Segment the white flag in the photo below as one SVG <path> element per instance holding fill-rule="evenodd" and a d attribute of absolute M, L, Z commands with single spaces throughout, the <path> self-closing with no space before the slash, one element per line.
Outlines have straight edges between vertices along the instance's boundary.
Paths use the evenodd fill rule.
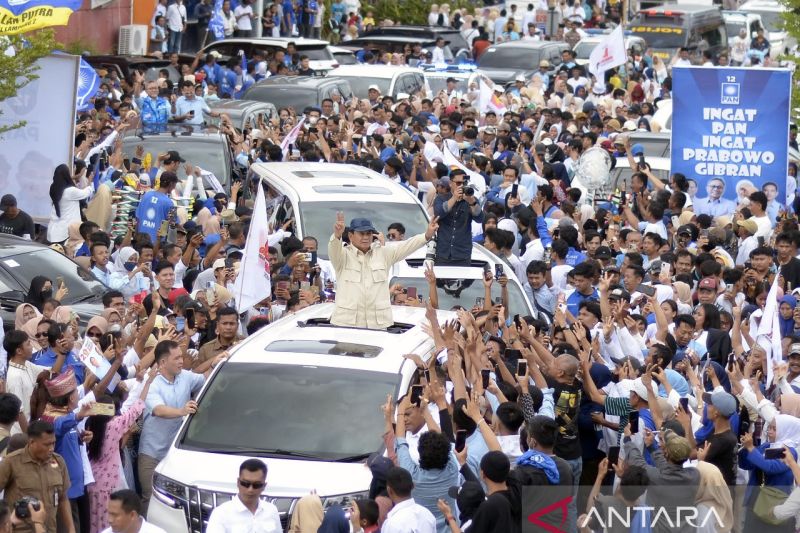
<path fill-rule="evenodd" d="M 590 55 L 589 62 L 589 70 L 601 83 L 604 79 L 604 72 L 610 69 L 624 64 L 627 59 L 622 26 L 618 25 L 605 39 L 594 48 Z"/>
<path fill-rule="evenodd" d="M 280 145 L 282 150 L 284 159 L 286 158 L 288 151 L 289 144 L 293 144 L 296 140 L 302 127 L 303 127 L 305 121 L 305 117 L 302 117 L 294 127 L 287 135 L 283 140 Z"/>
<path fill-rule="evenodd" d="M 782 362 L 782 352 L 779 317 L 778 295 L 779 285 L 778 287 L 779 276 L 776 275 L 771 286 L 759 325 L 757 332 L 758 337 L 769 337 L 772 350 L 767 350 L 767 386 L 772 385 L 773 375 L 773 365 Z"/>
<path fill-rule="evenodd" d="M 252 307 L 271 294 L 271 286 L 270 265 L 268 259 L 268 244 L 269 228 L 266 211 L 266 203 L 263 188 L 259 182 L 251 221 L 240 267 L 234 286 L 234 291 L 236 298 L 237 311 L 241 313 Z"/>

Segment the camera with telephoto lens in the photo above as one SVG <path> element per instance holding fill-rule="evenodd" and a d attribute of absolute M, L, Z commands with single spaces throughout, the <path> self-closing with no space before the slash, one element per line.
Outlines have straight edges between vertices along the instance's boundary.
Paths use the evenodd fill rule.
<path fill-rule="evenodd" d="M 17 500 L 14 506 L 14 514 L 20 519 L 26 519 L 30 518 L 30 514 L 28 506 L 30 503 L 34 510 L 39 511 L 41 508 L 41 503 L 36 497 L 25 496 Z"/>
<path fill-rule="evenodd" d="M 469 179 L 466 175 L 464 178 L 464 182 L 463 191 L 464 196 L 472 196 L 475 194 L 475 190 L 473 186 L 469 185 Z"/>

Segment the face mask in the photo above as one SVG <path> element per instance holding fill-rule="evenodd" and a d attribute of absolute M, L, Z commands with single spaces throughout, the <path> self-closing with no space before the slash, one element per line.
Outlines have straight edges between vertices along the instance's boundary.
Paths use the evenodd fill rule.
<path fill-rule="evenodd" d="M 110 325 L 108 329 L 109 332 L 119 332 L 123 329 L 122 328 L 120 324 L 112 324 L 114 325 Z"/>
<path fill-rule="evenodd" d="M 46 300 L 52 297 L 52 289 L 47 289 L 49 290 L 42 290 L 40 294 L 42 299 L 42 300 Z"/>
<path fill-rule="evenodd" d="M 124 264 L 124 268 L 129 272 L 131 272 L 137 267 L 137 263 L 135 262 L 125 262 Z"/>

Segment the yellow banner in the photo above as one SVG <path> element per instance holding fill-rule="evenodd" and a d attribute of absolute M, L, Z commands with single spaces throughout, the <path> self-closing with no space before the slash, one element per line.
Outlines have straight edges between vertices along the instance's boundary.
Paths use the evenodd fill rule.
<path fill-rule="evenodd" d="M 17 16 L 7 9 L 0 7 L 0 35 L 7 35 L 24 33 L 43 28 L 53 26 L 62 26 L 67 25 L 70 16 L 74 11 L 68 7 L 37 6 L 23 12 Z"/>

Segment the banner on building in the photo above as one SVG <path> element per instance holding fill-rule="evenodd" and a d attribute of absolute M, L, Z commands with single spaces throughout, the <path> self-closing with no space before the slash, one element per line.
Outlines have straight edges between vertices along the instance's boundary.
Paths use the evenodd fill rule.
<path fill-rule="evenodd" d="M 672 106 L 671 173 L 683 173 L 690 180 L 690 193 L 695 193 L 695 211 L 715 216 L 732 213 L 740 200 L 754 190 L 763 190 L 770 201 L 768 211 L 770 215 L 786 197 L 791 72 L 783 69 L 696 67 L 675 67 L 672 73 Z"/>
<path fill-rule="evenodd" d="M 70 15 L 81 7 L 82 0 L 0 0 L 0 35 L 4 35 L 24 33 L 51 26 L 63 26 L 67 25 Z"/>

